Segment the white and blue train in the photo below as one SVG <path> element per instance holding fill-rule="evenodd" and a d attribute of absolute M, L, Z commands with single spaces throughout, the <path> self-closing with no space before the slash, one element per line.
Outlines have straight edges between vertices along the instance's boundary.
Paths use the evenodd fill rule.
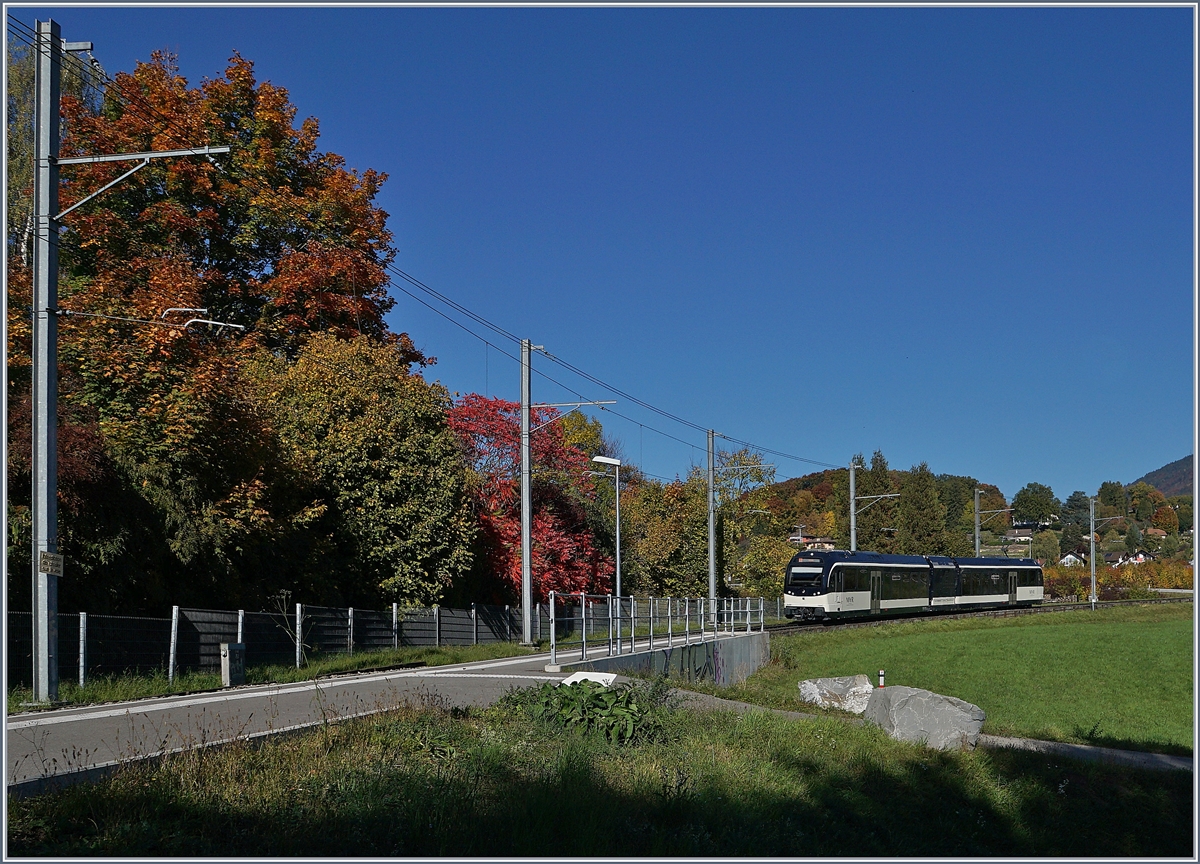
<path fill-rule="evenodd" d="M 995 607 L 1032 606 L 1043 601 L 1043 573 L 1037 562 L 1030 559 L 992 558 L 964 558 L 888 555 L 874 552 L 804 551 L 791 558 L 784 575 L 784 607 L 786 618 L 825 620 L 855 617 L 959 611 Z"/>

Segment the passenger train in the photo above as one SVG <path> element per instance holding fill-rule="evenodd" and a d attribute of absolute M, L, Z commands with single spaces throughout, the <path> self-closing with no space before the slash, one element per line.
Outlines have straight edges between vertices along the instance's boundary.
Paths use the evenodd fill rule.
<path fill-rule="evenodd" d="M 991 558 L 961 558 L 889 555 L 873 552 L 803 551 L 793 557 L 785 570 L 784 605 L 786 618 L 829 620 L 854 617 L 960 611 L 996 607 L 1031 606 L 1043 601 L 1043 575 L 1040 566 L 1033 559 Z"/>

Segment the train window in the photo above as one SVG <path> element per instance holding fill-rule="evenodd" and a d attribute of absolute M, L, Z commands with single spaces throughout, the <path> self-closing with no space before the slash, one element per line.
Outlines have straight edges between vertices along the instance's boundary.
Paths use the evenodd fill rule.
<path fill-rule="evenodd" d="M 818 566 L 812 567 L 793 566 L 789 569 L 788 580 L 788 587 L 812 587 L 820 584 L 822 572 L 822 568 Z"/>

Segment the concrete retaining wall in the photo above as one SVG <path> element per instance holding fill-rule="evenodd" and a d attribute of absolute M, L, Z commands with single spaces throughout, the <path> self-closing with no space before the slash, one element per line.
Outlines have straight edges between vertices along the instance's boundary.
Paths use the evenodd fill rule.
<path fill-rule="evenodd" d="M 651 674 L 663 674 L 689 681 L 708 679 L 721 686 L 742 682 L 770 659 L 769 634 L 760 632 L 687 645 L 680 645 L 632 654 L 591 658 L 586 661 L 560 662 L 556 667 L 546 666 L 547 671 L 575 672 L 580 671 Z"/>

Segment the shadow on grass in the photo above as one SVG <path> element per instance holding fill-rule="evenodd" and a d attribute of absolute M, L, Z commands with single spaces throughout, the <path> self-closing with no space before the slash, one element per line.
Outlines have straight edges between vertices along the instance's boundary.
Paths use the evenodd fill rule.
<path fill-rule="evenodd" d="M 281 743 L 185 754 L 157 770 L 132 768 L 95 787 L 75 787 L 51 797 L 10 802 L 9 852 L 16 855 L 293 856 L 887 856 L 1190 856 L 1192 847 L 1192 775 L 1121 770 L 1021 752 L 941 753 L 891 742 L 874 730 L 851 730 L 829 721 L 797 724 L 760 714 L 743 717 L 677 711 L 667 740 L 625 748 L 509 715 L 462 723 L 463 712 L 422 712 L 368 722 L 353 721 L 329 732 Z"/>

